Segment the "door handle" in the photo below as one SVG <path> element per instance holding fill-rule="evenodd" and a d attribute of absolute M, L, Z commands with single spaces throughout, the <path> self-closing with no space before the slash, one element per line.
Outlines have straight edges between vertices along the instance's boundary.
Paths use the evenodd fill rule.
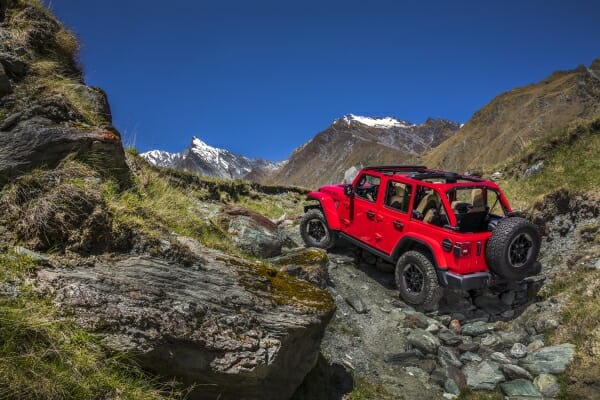
<path fill-rule="evenodd" d="M 375 217 L 375 212 L 374 212 L 370 210 L 366 212 L 366 215 L 368 219 L 373 220 Z"/>
<path fill-rule="evenodd" d="M 397 220 L 394 220 L 393 223 L 394 228 L 402 232 L 404 225 L 405 224 Z"/>

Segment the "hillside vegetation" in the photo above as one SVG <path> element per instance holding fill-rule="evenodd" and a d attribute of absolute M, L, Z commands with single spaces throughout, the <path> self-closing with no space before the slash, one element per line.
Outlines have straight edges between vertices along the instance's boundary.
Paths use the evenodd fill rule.
<path fill-rule="evenodd" d="M 540 82 L 508 91 L 498 96 L 477 112 L 473 116 L 458 132 L 440 145 L 423 156 L 425 165 L 459 171 L 476 170 L 491 166 L 513 157 L 525 146 L 537 139 L 563 128 L 574 120 L 594 116 L 600 112 L 600 81 L 596 71 L 600 70 L 600 61 L 596 60 L 589 68 L 581 66 L 573 70 L 556 72 Z"/>

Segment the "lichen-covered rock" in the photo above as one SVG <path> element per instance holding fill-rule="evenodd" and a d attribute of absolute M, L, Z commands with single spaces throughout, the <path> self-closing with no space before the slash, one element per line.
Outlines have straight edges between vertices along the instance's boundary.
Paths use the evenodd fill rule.
<path fill-rule="evenodd" d="M 538 390 L 545 396 L 550 397 L 554 397 L 559 393 L 560 387 L 557 379 L 554 375 L 542 373 L 534 379 L 533 383 Z"/>
<path fill-rule="evenodd" d="M 575 352 L 575 347 L 573 344 L 565 343 L 560 345 L 545 347 L 531 353 L 521 360 L 520 364 L 534 375 L 538 375 L 542 373 L 555 374 L 560 374 L 564 372 L 567 366 L 573 359 Z"/>
<path fill-rule="evenodd" d="M 493 390 L 501 382 L 505 381 L 505 378 L 499 368 L 499 364 L 489 361 L 484 361 L 480 363 L 471 363 L 466 365 L 462 370 L 466 378 L 469 388 L 477 390 Z"/>
<path fill-rule="evenodd" d="M 507 382 L 500 385 L 503 392 L 507 395 L 509 399 L 519 399 L 523 398 L 530 399 L 536 399 L 543 400 L 543 396 L 530 381 L 523 379 L 518 379 L 511 381 Z"/>
<path fill-rule="evenodd" d="M 199 258 L 190 268 L 149 257 L 131 257 L 115 262 L 60 269 L 40 269 L 37 275 L 37 286 L 43 291 L 51 295 L 57 307 L 66 314 L 70 314 L 78 324 L 101 335 L 108 348 L 133 355 L 143 367 L 163 376 L 171 376 L 188 385 L 197 385 L 190 394 L 190 399 L 288 399 L 316 363 L 324 330 L 336 307 L 329 294 L 305 282 L 293 279 L 279 271 L 205 248 L 191 239 L 180 238 Z"/>
<path fill-rule="evenodd" d="M 271 264 L 280 268 L 280 270 L 298 278 L 308 281 L 322 288 L 326 288 L 329 277 L 327 267 L 329 260 L 326 251 L 318 248 L 295 248 L 280 256 L 271 259 Z"/>

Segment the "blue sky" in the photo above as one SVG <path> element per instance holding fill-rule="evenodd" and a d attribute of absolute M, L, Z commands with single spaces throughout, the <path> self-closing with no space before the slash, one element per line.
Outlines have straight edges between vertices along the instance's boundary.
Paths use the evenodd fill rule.
<path fill-rule="evenodd" d="M 173 0 L 167 1 L 121 0 L 88 1 L 72 0 L 46 0 L 61 20 L 77 34 L 83 45 L 81 57 L 88 83 L 107 90 L 116 126 L 121 132 L 125 143 L 144 151 L 157 148 L 176 152 L 186 147 L 194 134 L 210 144 L 253 157 L 281 160 L 340 116 L 350 113 L 371 116 L 392 116 L 419 124 L 431 115 L 463 122 L 502 91 L 540 80 L 556 70 L 590 64 L 600 53 L 600 4 L 597 0 L 563 1 L 462 1 L 306 0 L 300 1 L 276 0 Z"/>

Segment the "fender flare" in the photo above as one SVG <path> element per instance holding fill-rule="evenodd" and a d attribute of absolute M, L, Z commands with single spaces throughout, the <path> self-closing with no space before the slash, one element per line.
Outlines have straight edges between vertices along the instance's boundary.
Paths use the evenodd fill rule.
<path fill-rule="evenodd" d="M 320 203 L 320 207 L 330 229 L 335 230 L 340 230 L 341 226 L 337 209 L 336 205 L 334 201 L 330 195 L 324 193 L 318 192 L 311 192 L 307 194 L 307 200 L 315 200 Z M 316 208 L 319 206 L 312 206 L 308 205 L 310 206 L 305 206 L 305 211 L 312 208 Z"/>
<path fill-rule="evenodd" d="M 391 259 L 396 262 L 400 256 L 414 245 L 417 244 L 417 246 L 426 248 L 430 252 L 434 266 L 438 270 L 445 270 L 448 268 L 443 264 L 445 264 L 443 256 L 442 257 L 434 250 L 437 249 L 441 253 L 442 251 L 439 245 L 435 241 L 428 237 L 417 233 L 411 233 L 411 236 L 404 236 L 396 245 L 391 255 Z"/>

